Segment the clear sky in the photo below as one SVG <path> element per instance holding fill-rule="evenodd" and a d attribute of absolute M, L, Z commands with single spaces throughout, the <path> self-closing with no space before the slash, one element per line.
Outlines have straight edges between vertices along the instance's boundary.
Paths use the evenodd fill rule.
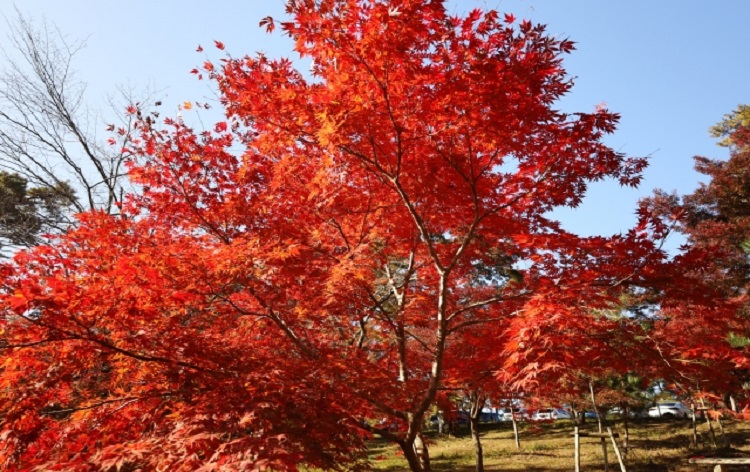
<path fill-rule="evenodd" d="M 609 182 L 593 184 L 588 197 L 579 209 L 559 213 L 567 228 L 583 234 L 609 234 L 627 230 L 635 220 L 633 214 L 637 200 L 657 188 L 687 193 L 697 187 L 700 176 L 691 169 L 693 154 L 724 158 L 727 154 L 708 134 L 708 128 L 741 103 L 750 103 L 750 50 L 747 46 L 750 2 L 745 0 L 573 0 L 452 0 L 448 7 L 459 13 L 475 7 L 492 8 L 548 25 L 549 32 L 576 41 L 578 49 L 568 56 L 565 64 L 570 75 L 576 77 L 576 87 L 558 106 L 567 111 L 589 111 L 602 102 L 623 117 L 618 131 L 606 140 L 610 146 L 630 155 L 652 155 L 651 163 L 639 190 L 622 189 Z M 89 84 L 87 100 L 94 109 L 119 85 L 129 85 L 138 90 L 152 84 L 163 91 L 163 114 L 175 114 L 178 102 L 215 97 L 208 83 L 197 81 L 188 71 L 208 58 L 215 59 L 222 57 L 211 45 L 214 39 L 223 41 L 233 56 L 262 51 L 271 56 L 294 56 L 289 39 L 276 32 L 270 36 L 258 27 L 259 20 L 267 15 L 283 18 L 283 0 L 212 1 L 184 0 L 180 1 L 22 0 L 14 4 L 21 12 L 38 22 L 45 19 L 72 39 L 85 39 L 87 44 L 74 65 L 81 79 Z M 0 0 L 0 13 L 11 19 L 15 15 L 13 0 Z M 204 53 L 194 51 L 199 44 L 207 47 Z M 4 34 L 0 33 L 0 45 L 8 44 Z"/>

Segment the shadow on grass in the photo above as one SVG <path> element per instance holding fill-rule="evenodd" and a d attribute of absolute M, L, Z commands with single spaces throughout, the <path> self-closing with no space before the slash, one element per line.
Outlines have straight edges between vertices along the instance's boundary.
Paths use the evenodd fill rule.
<path fill-rule="evenodd" d="M 393 457 L 393 444 L 386 440 L 375 438 L 369 442 L 369 456 L 374 459 L 373 463 L 377 465 L 377 470 L 381 472 L 408 472 L 409 469 L 405 459 L 400 455 Z M 474 463 L 467 463 L 467 457 L 459 455 L 449 455 L 439 453 L 430 456 L 430 460 L 433 471 L 440 471 L 471 472 L 475 471 Z M 541 461 L 545 458 L 554 459 L 558 455 L 548 452 L 532 451 L 511 452 L 508 456 L 508 463 L 506 467 L 501 464 L 486 465 L 487 472 L 507 472 L 518 470 L 517 465 L 519 461 Z M 568 466 L 556 467 L 544 466 L 527 464 L 524 470 L 534 472 L 548 471 L 553 472 L 570 470 Z M 487 456 L 485 460 L 491 460 Z"/>
<path fill-rule="evenodd" d="M 699 449 L 689 447 L 692 440 L 692 422 L 683 420 L 646 419 L 630 423 L 630 436 L 627 458 L 629 472 L 696 472 L 710 469 L 688 464 L 688 458 L 692 456 L 719 457 L 748 457 L 750 444 L 750 427 L 738 428 L 739 423 L 728 422 L 725 426 L 731 447 L 715 450 L 705 424 L 698 423 Z M 485 425 L 482 429 L 482 441 L 485 446 L 485 462 L 487 472 L 509 472 L 513 470 L 525 470 L 535 472 L 549 471 L 554 472 L 572 470 L 574 423 L 559 421 L 554 423 L 524 423 L 520 424 L 522 451 L 516 451 L 513 444 L 512 424 L 508 423 Z M 471 441 L 469 435 L 447 436 L 433 433 L 428 435 L 435 442 L 430 446 L 432 469 L 441 472 L 446 471 L 469 472 L 475 470 Z M 377 470 L 391 472 L 408 472 L 408 467 L 403 456 L 394 457 L 394 447 L 386 441 L 376 439 L 370 443 L 370 455 Z M 584 448 L 582 467 L 586 470 L 604 470 L 596 438 L 587 438 L 581 443 Z M 606 424 L 621 434 L 617 442 L 623 447 L 623 426 L 621 421 L 609 419 Z M 610 470 L 620 470 L 608 440 Z M 590 422 L 580 426 L 581 431 L 598 432 L 597 422 Z M 724 443 L 720 430 L 716 429 L 716 440 L 719 447 Z M 592 456 L 592 445 L 597 449 Z"/>
<path fill-rule="evenodd" d="M 431 459 L 432 471 L 474 472 L 476 470 L 474 465 L 458 465 L 451 461 L 436 459 Z M 569 471 L 571 467 L 563 467 L 559 468 L 542 466 L 535 466 L 527 465 L 523 470 L 533 472 L 544 472 Z M 378 469 L 379 471 L 392 472 L 408 472 L 409 470 L 404 462 L 403 466 L 399 466 L 395 465 Z M 486 467 L 487 472 L 505 472 L 518 471 L 518 468 L 510 465 L 506 468 L 496 466 Z"/>

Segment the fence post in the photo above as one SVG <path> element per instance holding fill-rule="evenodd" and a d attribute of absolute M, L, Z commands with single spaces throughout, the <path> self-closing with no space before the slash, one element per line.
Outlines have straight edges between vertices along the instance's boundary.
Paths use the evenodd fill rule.
<path fill-rule="evenodd" d="M 607 430 L 610 436 L 613 445 L 614 451 L 620 465 L 621 472 L 627 472 L 621 453 L 617 444 L 611 427 L 607 427 Z"/>

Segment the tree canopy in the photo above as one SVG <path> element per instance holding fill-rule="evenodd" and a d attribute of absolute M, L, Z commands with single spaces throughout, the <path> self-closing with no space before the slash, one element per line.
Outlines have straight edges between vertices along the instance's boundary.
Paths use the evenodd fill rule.
<path fill-rule="evenodd" d="M 466 382 L 470 369 L 494 371 L 488 360 L 513 372 L 516 386 L 534 385 L 544 375 L 572 366 L 603 365 L 609 332 L 625 325 L 627 334 L 642 326 L 640 318 L 606 316 L 632 291 L 667 309 L 671 297 L 691 283 L 683 266 L 669 266 L 658 242 L 669 228 L 642 206 L 637 226 L 622 235 L 581 237 L 566 231 L 549 214 L 555 207 L 579 205 L 590 182 L 611 178 L 626 186 L 638 185 L 646 160 L 624 156 L 601 142 L 614 129 L 619 116 L 602 108 L 570 115 L 554 107 L 573 85 L 562 64 L 574 43 L 547 35 L 545 27 L 487 10 L 452 17 L 441 0 L 322 0 L 288 2 L 288 18 L 279 28 L 294 40 L 297 53 L 313 62 L 311 77 L 295 69 L 289 59 L 228 55 L 193 72 L 217 83 L 227 117 L 208 131 L 194 130 L 178 117 L 159 124 L 141 114 L 137 135 L 127 149 L 129 177 L 139 190 L 120 202 L 122 215 L 96 211 L 81 214 L 78 226 L 52 243 L 18 254 L 14 263 L 3 265 L 0 361 L 0 462 L 10 471 L 30 468 L 100 470 L 124 466 L 146 470 L 244 470 L 250 467 L 295 470 L 300 463 L 335 470 L 363 468 L 363 440 L 375 432 L 399 445 L 412 471 L 429 471 L 429 453 L 421 435 L 424 417 L 445 382 Z M 681 296 L 670 315 L 649 321 L 671 327 L 700 311 L 718 330 L 723 305 L 704 313 L 708 293 L 697 289 L 695 296 Z M 668 328 L 649 333 L 655 353 Z M 592 340 L 599 347 L 581 357 L 578 347 Z M 262 24 L 271 32 L 277 23 L 269 17 Z"/>

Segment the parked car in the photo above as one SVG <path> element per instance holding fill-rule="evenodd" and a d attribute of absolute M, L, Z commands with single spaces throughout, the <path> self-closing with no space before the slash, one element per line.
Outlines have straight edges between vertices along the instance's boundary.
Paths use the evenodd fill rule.
<path fill-rule="evenodd" d="M 459 425 L 468 425 L 470 422 L 470 415 L 466 412 L 461 410 L 457 410 L 450 413 L 446 418 L 448 421 L 452 421 Z"/>
<path fill-rule="evenodd" d="M 648 411 L 648 416 L 654 418 L 692 418 L 692 411 L 681 402 L 665 402 L 663 403 L 659 403 L 655 406 L 650 408 Z"/>
<path fill-rule="evenodd" d="M 522 409 L 515 409 L 513 416 L 515 416 L 516 421 L 523 421 L 529 419 L 529 415 L 525 409 L 521 408 Z M 501 421 L 512 421 L 511 413 L 511 409 L 503 409 L 501 416 Z"/>
<path fill-rule="evenodd" d="M 628 408 L 628 418 L 642 418 L 648 416 L 646 411 L 639 409 Z M 619 407 L 615 407 L 608 411 L 607 415 L 619 417 L 622 417 L 622 409 Z"/>
<path fill-rule="evenodd" d="M 576 413 L 578 421 L 584 421 L 590 419 L 597 419 L 597 415 L 596 412 L 592 411 L 577 411 Z"/>
<path fill-rule="evenodd" d="M 392 432 L 398 431 L 404 426 L 395 421 L 384 418 L 376 422 L 375 426 L 380 429 Z"/>
<path fill-rule="evenodd" d="M 548 408 L 535 411 L 531 417 L 531 421 L 543 421 L 548 420 L 567 419 L 571 419 L 571 414 L 564 409 L 556 408 Z"/>
<path fill-rule="evenodd" d="M 500 417 L 500 413 L 492 412 L 488 412 L 482 411 L 480 415 L 479 421 L 483 423 L 495 423 L 501 421 Z"/>
<path fill-rule="evenodd" d="M 464 426 L 468 425 L 470 421 L 469 414 L 464 411 L 458 410 L 454 410 L 454 411 L 443 413 L 443 420 L 446 425 L 460 426 Z M 439 425 L 439 420 L 438 415 L 432 415 L 429 420 L 430 428 L 437 429 Z"/>

